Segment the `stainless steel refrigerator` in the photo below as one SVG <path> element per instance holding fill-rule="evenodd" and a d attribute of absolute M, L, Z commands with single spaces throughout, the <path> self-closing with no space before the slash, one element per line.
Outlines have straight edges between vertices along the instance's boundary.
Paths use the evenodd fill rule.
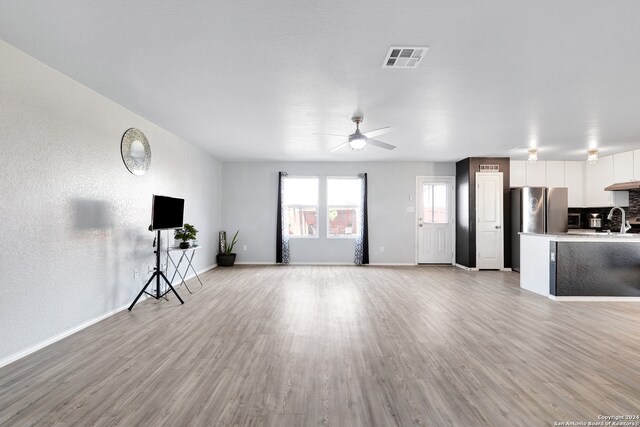
<path fill-rule="evenodd" d="M 566 187 L 520 187 L 510 189 L 511 203 L 511 225 L 512 235 L 511 240 L 512 270 L 520 272 L 520 232 L 547 234 L 567 232 L 568 228 L 568 193 Z"/>

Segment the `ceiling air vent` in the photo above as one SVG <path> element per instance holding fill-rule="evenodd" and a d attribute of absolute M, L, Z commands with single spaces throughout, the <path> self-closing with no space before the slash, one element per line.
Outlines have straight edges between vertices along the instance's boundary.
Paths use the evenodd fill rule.
<path fill-rule="evenodd" d="M 391 47 L 386 56 L 383 64 L 383 68 L 417 68 L 428 49 L 428 47 Z"/>

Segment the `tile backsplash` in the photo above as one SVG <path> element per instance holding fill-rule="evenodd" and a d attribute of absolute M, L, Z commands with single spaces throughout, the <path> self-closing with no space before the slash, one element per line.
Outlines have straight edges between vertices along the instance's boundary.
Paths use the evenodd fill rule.
<path fill-rule="evenodd" d="M 603 220 L 603 229 L 609 229 L 616 231 L 620 229 L 621 223 L 621 217 L 619 212 L 615 212 L 611 221 L 607 220 L 607 216 L 611 209 L 608 207 L 604 207 L 600 208 L 569 208 L 570 213 L 581 213 L 582 228 L 587 228 L 588 213 L 600 213 Z M 629 190 L 629 206 L 624 208 L 627 218 L 640 216 L 640 190 Z M 632 229 L 631 231 L 639 232 L 640 230 L 636 229 Z"/>
<path fill-rule="evenodd" d="M 628 213 L 632 216 L 640 216 L 640 190 L 632 190 L 630 191 L 629 192 L 629 204 Z"/>

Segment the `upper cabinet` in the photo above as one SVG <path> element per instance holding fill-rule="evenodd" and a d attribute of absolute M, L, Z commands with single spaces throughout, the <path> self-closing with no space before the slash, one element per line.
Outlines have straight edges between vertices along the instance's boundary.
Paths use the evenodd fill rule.
<path fill-rule="evenodd" d="M 628 191 L 605 191 L 604 188 L 614 183 L 614 156 L 605 156 L 600 158 L 594 163 L 587 163 L 586 168 L 586 207 L 593 207 L 628 206 Z"/>
<path fill-rule="evenodd" d="M 613 157 L 613 183 L 629 182 L 634 180 L 634 152 L 630 151 L 629 152 L 621 153 L 613 155 L 607 157 Z"/>
<path fill-rule="evenodd" d="M 563 187 L 568 187 L 568 207 L 598 207 L 629 206 L 628 191 L 605 191 L 604 188 L 614 183 L 640 180 L 640 150 L 636 150 L 611 156 L 601 157 L 597 162 L 590 164 L 584 161 L 537 161 L 533 162 L 516 160 L 510 161 L 510 187 L 534 186 Z"/>
<path fill-rule="evenodd" d="M 546 186 L 546 161 L 525 161 L 526 179 L 526 185 L 533 187 L 542 187 Z"/>
<path fill-rule="evenodd" d="M 564 179 L 565 185 L 568 189 L 568 207 L 586 207 L 585 182 L 585 161 L 564 161 Z"/>
<path fill-rule="evenodd" d="M 538 187 L 560 187 L 564 186 L 565 177 L 564 176 L 564 161 L 535 161 L 535 162 L 515 160 L 510 160 L 510 187 L 521 187 L 525 186 Z"/>
<path fill-rule="evenodd" d="M 543 187 L 547 185 L 547 162 L 543 161 L 531 162 L 524 160 L 511 160 L 509 163 L 509 187 Z"/>
<path fill-rule="evenodd" d="M 601 157 L 595 163 L 586 163 L 586 200 L 587 206 L 592 207 L 608 206 L 612 204 L 610 192 L 603 190 L 608 184 L 614 182 L 613 156 L 607 156 Z"/>
<path fill-rule="evenodd" d="M 640 149 L 638 150 L 634 150 L 633 154 L 634 162 L 634 180 L 639 181 L 640 181 Z"/>
<path fill-rule="evenodd" d="M 510 162 L 510 187 L 521 187 L 526 186 L 526 178 L 525 165 L 526 161 L 512 160 Z"/>
<path fill-rule="evenodd" d="M 546 161 L 546 187 L 565 187 L 565 161 Z"/>

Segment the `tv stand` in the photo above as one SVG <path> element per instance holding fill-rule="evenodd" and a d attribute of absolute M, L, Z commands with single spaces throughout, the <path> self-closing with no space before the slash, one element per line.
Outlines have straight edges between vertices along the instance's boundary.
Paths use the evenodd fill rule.
<path fill-rule="evenodd" d="M 154 252 L 156 255 L 156 265 L 153 273 L 140 292 L 129 307 L 128 309 L 130 312 L 141 296 L 145 293 L 151 297 L 155 298 L 157 300 L 165 296 L 168 292 L 173 292 L 176 296 L 182 305 L 184 302 L 174 288 L 161 269 L 161 230 L 157 230 L 156 249 Z M 151 284 L 154 279 L 156 280 L 156 293 L 154 295 L 146 291 L 147 287 Z M 161 294 L 160 288 L 161 278 L 165 281 L 168 286 L 167 291 Z"/>

